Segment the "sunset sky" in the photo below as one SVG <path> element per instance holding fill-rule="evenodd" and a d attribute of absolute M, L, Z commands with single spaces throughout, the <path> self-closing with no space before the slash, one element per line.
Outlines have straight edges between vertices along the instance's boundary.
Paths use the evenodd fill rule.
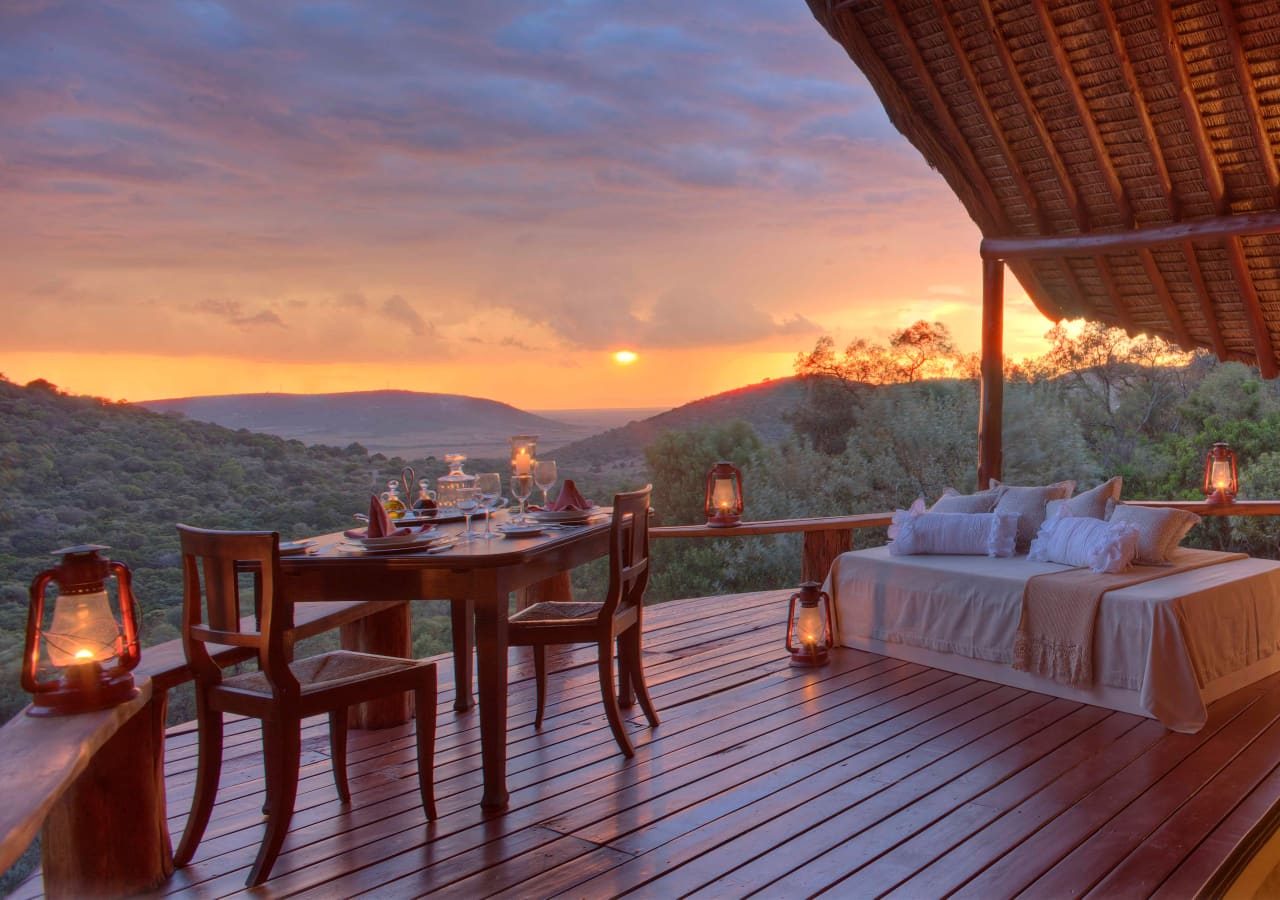
<path fill-rule="evenodd" d="M 284 2 L 67 2 L 6 0 L 0 17 L 0 373 L 19 383 L 41 376 L 70 391 L 134 400 L 197 394 L 397 388 L 486 396 L 531 409 L 673 405 L 792 371 L 793 358 L 820 337 L 880 339 L 918 319 L 943 321 L 966 350 L 977 350 L 980 292 L 979 233 L 944 183 L 892 127 L 862 75 L 798 0 L 668 0 Z M 1039 352 L 1048 323 L 1010 280 L 1006 346 L 1011 355 Z M 612 357 L 621 348 L 639 354 L 628 366 Z"/>

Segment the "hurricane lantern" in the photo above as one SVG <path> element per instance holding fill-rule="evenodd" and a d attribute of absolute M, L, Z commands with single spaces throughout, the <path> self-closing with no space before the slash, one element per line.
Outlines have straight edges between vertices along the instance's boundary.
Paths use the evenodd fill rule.
<path fill-rule="evenodd" d="M 731 527 L 739 524 L 744 510 L 742 472 L 730 462 L 721 461 L 716 463 L 707 476 L 705 491 L 705 511 L 708 527 Z"/>
<path fill-rule="evenodd" d="M 510 438 L 512 475 L 532 475 L 536 459 L 538 435 L 515 435 Z"/>
<path fill-rule="evenodd" d="M 821 590 L 818 582 L 806 582 L 790 597 L 786 641 L 786 648 L 791 655 L 790 664 L 794 666 L 812 667 L 825 665 L 829 659 L 828 652 L 833 645 L 831 602 L 829 595 Z"/>
<path fill-rule="evenodd" d="M 108 548 L 100 545 L 78 545 L 53 552 L 63 558 L 60 564 L 37 575 L 30 586 L 30 602 L 21 679 L 23 688 L 34 696 L 27 713 L 34 716 L 55 716 L 107 708 L 128 700 L 137 694 L 131 671 L 140 660 L 136 606 L 131 587 L 131 573 L 127 566 L 99 555 Z M 45 627 L 46 590 L 52 582 L 58 586 L 51 622 Z M 105 581 L 115 575 L 120 617 L 112 611 Z"/>
<path fill-rule="evenodd" d="M 1238 491 L 1238 474 L 1236 453 L 1224 442 L 1216 442 L 1205 458 L 1203 490 L 1209 505 L 1226 505 L 1235 501 Z"/>

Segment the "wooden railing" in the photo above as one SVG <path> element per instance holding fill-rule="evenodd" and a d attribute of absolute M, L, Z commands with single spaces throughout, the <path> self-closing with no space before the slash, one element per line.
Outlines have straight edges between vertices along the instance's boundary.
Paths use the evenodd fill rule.
<path fill-rule="evenodd" d="M 705 525 L 655 526 L 649 530 L 653 539 L 692 538 L 729 538 L 791 533 L 802 533 L 804 537 L 801 572 L 801 581 L 823 581 L 834 558 L 852 547 L 852 531 L 868 528 L 888 526 L 893 518 L 891 511 L 842 516 L 746 522 L 730 527 L 712 527 Z M 1226 505 L 1211 505 L 1203 501 L 1175 500 L 1171 501 L 1133 500 L 1125 503 L 1149 507 L 1182 509 L 1207 517 L 1239 517 L 1280 516 L 1280 500 L 1245 500 Z"/>
<path fill-rule="evenodd" d="M 730 527 L 712 527 L 704 525 L 658 526 L 650 528 L 650 537 L 656 539 L 685 538 L 732 538 L 775 534 L 800 533 L 804 535 L 801 572 L 802 581 L 822 581 L 835 558 L 852 547 L 852 532 L 859 529 L 889 526 L 893 513 L 868 513 L 845 516 L 746 522 Z"/>

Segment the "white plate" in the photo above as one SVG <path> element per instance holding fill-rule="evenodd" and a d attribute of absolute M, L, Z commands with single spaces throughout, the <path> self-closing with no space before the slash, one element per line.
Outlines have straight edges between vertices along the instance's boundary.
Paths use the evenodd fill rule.
<path fill-rule="evenodd" d="M 496 530 L 507 537 L 525 537 L 538 535 L 544 533 L 544 526 L 539 524 L 531 524 L 527 525 L 515 524 L 504 524 L 496 526 Z"/>
<path fill-rule="evenodd" d="M 594 516 L 610 512 L 607 508 L 593 506 L 586 510 L 567 510 L 561 511 L 543 510 L 531 511 L 527 514 L 537 521 L 549 523 L 559 523 L 582 522 Z"/>
<path fill-rule="evenodd" d="M 298 555 L 306 552 L 309 547 L 314 543 L 310 539 L 298 541 L 287 541 L 279 543 L 279 551 L 281 555 Z"/>
<path fill-rule="evenodd" d="M 404 535 L 393 535 L 376 538 L 357 538 L 356 541 L 367 549 L 380 549 L 399 548 L 430 540 L 436 533 L 437 529 L 431 528 L 423 531 L 414 531 Z"/>

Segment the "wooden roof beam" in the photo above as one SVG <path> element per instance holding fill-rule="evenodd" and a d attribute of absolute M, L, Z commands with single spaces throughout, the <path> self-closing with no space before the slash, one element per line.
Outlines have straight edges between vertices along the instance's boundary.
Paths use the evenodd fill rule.
<path fill-rule="evenodd" d="M 916 71 L 934 110 L 945 139 L 963 158 L 960 164 L 967 172 L 971 182 L 980 188 L 986 203 L 993 207 L 993 214 L 1002 221 L 1006 232 L 1012 231 L 1012 226 L 1000 202 L 983 173 L 983 168 L 954 118 L 949 104 L 945 101 L 922 56 L 900 12 L 894 3 L 885 4 L 884 11 L 892 26 L 895 34 L 910 59 L 912 67 Z"/>
<path fill-rule="evenodd" d="M 933 15 L 941 26 L 966 84 L 984 118 L 985 123 L 1001 155 L 1036 223 L 1037 231 L 1046 233 L 1052 230 L 1044 210 L 1034 190 L 1022 169 L 996 116 L 986 92 L 982 89 L 943 0 L 933 0 Z"/>
<path fill-rule="evenodd" d="M 1004 238 L 987 238 L 982 241 L 982 255 L 991 258 L 1012 259 L 1064 255 L 1090 256 L 1096 253 L 1141 249 L 1173 244 L 1188 240 L 1204 240 L 1280 233 L 1280 210 L 1248 214 L 1216 216 L 1170 224 L 1146 226 L 1124 231 L 1042 236 L 1015 236 Z"/>
<path fill-rule="evenodd" d="M 1122 220 L 1132 227 L 1136 222 L 1133 209 L 1111 159 L 1110 155 L 1089 107 L 1064 46 L 1058 34 L 1047 3 L 1037 2 L 1032 5 L 1037 11 L 1043 34 L 1060 72 L 1064 75 L 1062 82 L 1091 147 L 1095 161 Z"/>
<path fill-rule="evenodd" d="M 1087 211 L 1081 205 L 1077 191 L 1044 121 L 1017 69 L 1016 63 L 1001 31 L 990 0 L 981 0 L 980 6 L 985 18 L 985 22 L 1003 69 L 1006 83 L 1013 89 L 1024 112 L 1031 124 L 1053 169 L 1067 205 L 1081 231 L 1088 231 L 1090 227 Z"/>
<path fill-rule="evenodd" d="M 1238 22 L 1230 0 L 1218 0 L 1217 6 L 1233 61 L 1236 74 L 1235 83 L 1239 88 L 1258 154 L 1268 177 L 1274 201 L 1280 205 L 1280 171 L 1277 166 L 1275 150 L 1266 131 L 1263 114 L 1240 34 Z"/>
<path fill-rule="evenodd" d="M 905 125 L 895 120 L 894 124 L 905 134 L 928 135 L 930 141 L 954 169 L 955 174 L 968 186 L 973 201 L 981 208 L 988 225 L 979 222 L 979 226 L 984 229 L 993 223 L 1001 232 L 1009 233 L 1012 229 L 1004 210 L 986 180 L 967 143 L 960 140 L 954 149 L 937 139 L 927 124 L 921 121 L 913 105 L 876 51 L 854 21 L 851 28 L 845 18 L 854 18 L 857 14 L 847 9 L 852 5 L 848 1 L 833 3 L 828 0 L 828 15 L 831 28 L 840 33 L 832 35 L 843 45 L 855 60 L 861 57 L 860 65 L 875 90 L 892 93 L 899 108 L 913 112 L 912 121 Z M 957 158 L 956 153 L 964 153 L 964 161 Z M 857 57 L 853 52 L 852 47 L 857 47 Z"/>
<path fill-rule="evenodd" d="M 1044 37 L 1060 71 L 1066 76 L 1063 81 L 1075 112 L 1084 129 L 1095 161 L 1121 218 L 1130 228 L 1137 227 L 1135 214 L 1097 124 L 1046 3 L 1035 3 L 1036 8 Z M 1175 341 L 1184 347 L 1191 348 L 1194 344 L 1181 313 L 1174 302 L 1163 274 L 1150 251 L 1144 248 L 1139 253 L 1145 271 L 1155 291 Z M 1117 311 L 1124 319 L 1130 315 L 1127 309 Z"/>
<path fill-rule="evenodd" d="M 1149 152 L 1172 220 L 1180 220 L 1182 216 L 1180 199 L 1176 194 L 1165 156 L 1139 80 L 1130 56 L 1112 3 L 1107 0 L 1099 0 L 1097 6 L 1125 82 L 1131 86 L 1132 106 Z M 1192 241 L 1182 241 L 1180 246 L 1195 289 L 1202 319 L 1215 354 L 1220 358 L 1227 358 L 1227 349 L 1208 287 Z M 1167 284 L 1157 284 L 1157 290 L 1167 294 Z"/>
<path fill-rule="evenodd" d="M 1263 378 L 1269 379 L 1276 378 L 1280 373 L 1270 338 L 1270 333 L 1261 309 L 1255 286 L 1251 275 L 1241 239 L 1237 237 L 1227 241 L 1228 258 L 1241 291 L 1242 299 L 1258 362 L 1259 371 Z"/>
<path fill-rule="evenodd" d="M 1197 103 L 1173 19 L 1171 3 L 1156 3 L 1156 21 L 1165 48 L 1169 70 L 1176 85 L 1184 120 L 1189 132 L 1217 215 L 1213 221 L 1256 219 L 1256 215 L 1229 217 L 1225 183 Z M 1274 347 L 1243 250 L 1242 234 L 1276 233 L 1273 229 L 1259 229 L 1223 230 L 1226 250 L 1242 301 L 1260 373 L 1265 378 L 1273 378 L 1280 374 L 1276 361 Z M 1231 14 L 1229 31 L 1234 32 L 1234 14 Z"/>

